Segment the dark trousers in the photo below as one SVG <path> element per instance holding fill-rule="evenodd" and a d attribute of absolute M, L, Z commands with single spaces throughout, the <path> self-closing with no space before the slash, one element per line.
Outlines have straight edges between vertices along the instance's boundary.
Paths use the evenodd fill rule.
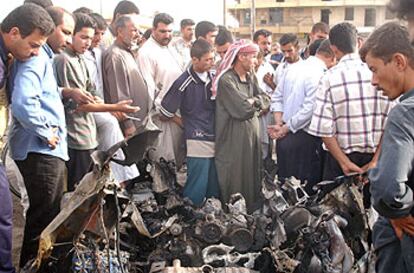
<path fill-rule="evenodd" d="M 12 264 L 12 218 L 13 212 L 11 195 L 9 190 L 9 186 L 4 166 L 0 164 L 0 223 L 0 273 L 14 273 L 15 271 Z"/>
<path fill-rule="evenodd" d="M 29 199 L 29 208 L 27 212 L 26 219 L 23 242 L 20 259 L 20 266 L 21 268 L 30 260 L 37 256 L 39 237 L 41 233 L 60 211 L 60 203 L 63 193 L 64 184 L 66 177 L 66 169 L 65 162 L 61 159 L 57 157 L 35 153 L 29 153 L 26 159 L 22 161 L 15 161 L 23 177 Z"/>
<path fill-rule="evenodd" d="M 91 153 L 95 150 L 78 150 L 69 148 L 68 151 L 70 160 L 66 162 L 68 172 L 68 176 L 67 191 L 74 191 L 75 185 L 79 183 L 84 176 L 86 174 L 90 171 L 92 162 Z"/>
<path fill-rule="evenodd" d="M 322 140 L 319 138 L 311 135 L 302 130 L 295 133 L 291 133 L 276 142 L 277 161 L 279 170 L 278 174 L 279 178 L 288 178 L 292 176 L 302 181 L 307 181 L 306 191 L 310 192 L 313 185 L 321 181 L 322 167 L 322 156 L 323 152 L 322 147 Z"/>

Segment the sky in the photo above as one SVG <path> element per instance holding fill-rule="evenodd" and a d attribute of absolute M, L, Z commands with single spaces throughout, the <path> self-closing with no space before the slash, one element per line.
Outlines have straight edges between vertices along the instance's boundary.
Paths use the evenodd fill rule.
<path fill-rule="evenodd" d="M 165 12 L 170 14 L 175 20 L 175 29 L 179 29 L 179 23 L 182 19 L 187 18 L 193 19 L 196 22 L 207 20 L 217 24 L 223 24 L 223 0 L 130 0 L 137 5 L 140 10 L 141 15 L 147 17 L 151 17 L 157 12 Z M 119 0 L 52 0 L 55 6 L 59 6 L 71 11 L 79 7 L 84 6 L 90 8 L 99 13 L 102 11 L 103 15 L 107 18 L 111 17 L 114 9 Z M 18 6 L 22 4 L 24 0 L 2 0 L 7 3 L 0 10 L 0 21 L 11 11 Z"/>

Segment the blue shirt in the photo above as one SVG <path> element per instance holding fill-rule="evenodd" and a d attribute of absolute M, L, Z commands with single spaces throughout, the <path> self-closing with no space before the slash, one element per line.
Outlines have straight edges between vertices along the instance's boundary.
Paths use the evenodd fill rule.
<path fill-rule="evenodd" d="M 12 67 L 10 80 L 11 100 L 11 109 L 13 120 L 11 129 L 9 135 L 9 144 L 11 156 L 14 160 L 25 160 L 29 152 L 44 154 L 58 157 L 64 160 L 68 160 L 67 145 L 67 136 L 65 120 L 64 109 L 53 70 L 52 63 L 54 55 L 51 49 L 48 45 L 44 45 L 40 51 L 39 56 L 30 59 L 26 61 L 15 61 Z M 60 140 L 56 148 L 52 150 L 48 145 L 47 141 L 52 138 L 56 134 Z M 53 130 L 57 130 L 54 134 Z"/>
<path fill-rule="evenodd" d="M 210 141 L 214 142 L 214 126 L 215 104 L 213 100 L 211 100 L 211 76 L 209 76 L 210 81 L 206 83 L 202 81 L 194 71 L 191 66 L 187 71 L 182 74 L 173 84 L 162 100 L 160 111 L 163 114 L 168 117 L 173 117 L 175 112 L 179 109 L 183 119 L 185 139 L 189 139 L 206 141 Z"/>
<path fill-rule="evenodd" d="M 283 75 L 272 97 L 271 112 L 283 112 L 283 120 L 288 126 L 290 131 L 295 133 L 299 130 L 307 128 L 310 124 L 316 99 L 315 96 L 320 81 L 326 70 L 326 66 L 324 62 L 316 57 L 310 56 L 306 61 L 298 62 L 290 66 Z"/>
<path fill-rule="evenodd" d="M 381 151 L 376 167 L 369 171 L 370 187 L 370 191 L 372 195 L 373 206 L 377 210 L 379 214 L 387 218 L 398 218 L 413 215 L 414 199 L 413 195 L 414 185 L 414 128 L 413 124 L 414 116 L 414 88 L 402 96 L 399 103 L 390 111 L 382 138 Z"/>

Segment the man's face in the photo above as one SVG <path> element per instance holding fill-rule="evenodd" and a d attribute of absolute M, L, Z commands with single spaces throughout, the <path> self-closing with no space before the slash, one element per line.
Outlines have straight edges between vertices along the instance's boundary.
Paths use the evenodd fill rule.
<path fill-rule="evenodd" d="M 62 20 L 62 24 L 58 25 L 55 30 L 49 37 L 47 41 L 47 42 L 52 49 L 54 53 L 60 53 L 65 49 L 68 44 L 71 44 L 72 34 L 74 30 L 75 23 L 73 17 L 66 13 L 64 13 L 63 16 Z"/>
<path fill-rule="evenodd" d="M 141 37 L 139 29 L 134 21 L 135 20 L 131 20 L 126 22 L 125 27 L 119 29 L 119 34 L 118 34 L 124 44 L 129 47 L 136 46 Z"/>
<path fill-rule="evenodd" d="M 242 53 L 239 55 L 239 59 L 242 67 L 245 72 L 254 71 L 258 61 L 257 62 L 257 57 L 258 53 Z"/>
<path fill-rule="evenodd" d="M 371 53 L 368 53 L 365 59 L 368 66 L 372 72 L 372 77 L 371 81 L 372 85 L 376 87 L 378 91 L 382 90 L 384 95 L 393 100 L 397 98 L 404 92 L 403 81 L 401 77 L 401 72 L 399 72 L 395 64 L 395 60 L 393 59 L 386 64 L 382 59 L 372 56 Z"/>
<path fill-rule="evenodd" d="M 291 43 L 287 43 L 289 44 L 283 45 L 281 46 L 281 50 L 284 55 L 285 59 L 288 63 L 294 63 L 298 61 L 299 59 L 298 48 L 297 44 L 296 46 Z"/>
<path fill-rule="evenodd" d="M 170 24 L 168 25 L 161 22 L 159 22 L 156 28 L 154 28 L 152 33 L 153 37 L 159 44 L 163 46 L 167 46 L 170 42 L 172 38 L 172 24 Z"/>
<path fill-rule="evenodd" d="M 217 37 L 218 31 L 210 31 L 212 32 L 208 32 L 204 38 L 209 44 L 210 42 L 210 45 L 214 46 L 216 35 Z"/>
<path fill-rule="evenodd" d="M 90 48 L 95 48 L 100 44 L 105 33 L 106 29 L 100 29 L 96 28 L 94 34 L 94 36 L 92 40 Z"/>
<path fill-rule="evenodd" d="M 231 43 L 228 42 L 226 43 L 225 44 L 220 46 L 221 45 L 216 45 L 216 51 L 219 55 L 222 60 L 224 57 L 224 56 L 228 50 L 229 46 L 230 48 Z"/>
<path fill-rule="evenodd" d="M 79 54 L 85 53 L 87 49 L 88 50 L 91 45 L 92 40 L 94 36 L 94 32 L 95 32 L 93 28 L 89 28 L 85 27 L 79 31 L 74 34 L 72 40 L 72 44 L 71 46 L 74 51 Z"/>
<path fill-rule="evenodd" d="M 211 51 L 205 54 L 199 59 L 195 57 L 192 58 L 192 63 L 195 71 L 199 73 L 202 73 L 208 71 L 213 67 L 214 63 L 214 53 L 215 52 Z"/>
<path fill-rule="evenodd" d="M 189 41 L 193 40 L 194 34 L 194 25 L 192 26 L 185 26 L 185 27 L 181 29 L 182 36 L 184 40 Z"/>
<path fill-rule="evenodd" d="M 319 31 L 318 31 L 314 33 L 310 33 L 310 43 L 308 44 L 312 44 L 315 41 L 319 39 L 327 39 L 328 37 L 328 33 L 323 32 Z"/>
<path fill-rule="evenodd" d="M 21 37 L 19 29 L 15 27 L 10 30 L 9 33 L 12 41 L 11 45 L 9 49 L 13 56 L 17 59 L 23 61 L 27 60 L 33 56 L 37 56 L 42 45 L 46 43 L 47 37 L 41 34 L 39 30 L 35 29 L 32 33 L 24 38 Z"/>
<path fill-rule="evenodd" d="M 266 37 L 262 35 L 260 35 L 259 37 L 258 35 L 257 43 L 261 51 L 263 52 L 264 56 L 267 56 L 271 51 L 272 37 L 270 36 Z"/>

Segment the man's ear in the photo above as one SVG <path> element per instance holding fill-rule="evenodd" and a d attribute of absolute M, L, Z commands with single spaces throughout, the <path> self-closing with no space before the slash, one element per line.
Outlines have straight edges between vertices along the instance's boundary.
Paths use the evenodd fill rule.
<path fill-rule="evenodd" d="M 400 53 L 396 53 L 392 56 L 391 63 L 392 61 L 395 67 L 396 67 L 397 71 L 401 71 L 400 72 L 405 70 L 409 64 L 409 62 L 406 56 Z"/>
<path fill-rule="evenodd" d="M 21 38 L 21 34 L 19 28 L 17 27 L 12 27 L 9 32 L 9 34 L 12 40 L 15 41 Z"/>

